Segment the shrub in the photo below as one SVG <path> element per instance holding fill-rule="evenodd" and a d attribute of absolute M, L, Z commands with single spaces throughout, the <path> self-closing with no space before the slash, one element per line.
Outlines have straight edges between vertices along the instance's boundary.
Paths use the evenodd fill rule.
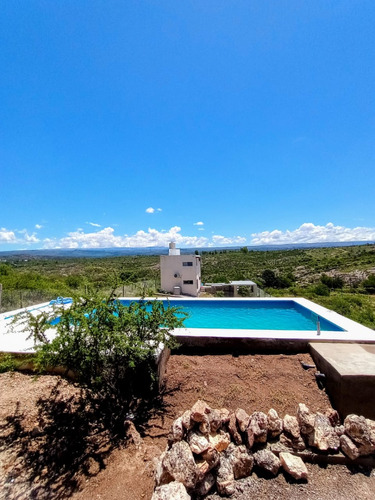
<path fill-rule="evenodd" d="M 0 373 L 3 373 L 9 371 L 14 371 L 16 368 L 16 363 L 14 358 L 11 354 L 7 353 L 3 353 L 5 354 L 0 355 Z"/>
<path fill-rule="evenodd" d="M 371 274 L 367 279 L 362 282 L 362 286 L 363 286 L 366 292 L 371 294 L 375 293 L 375 274 Z"/>
<path fill-rule="evenodd" d="M 265 287 L 276 288 L 277 288 L 276 283 L 277 283 L 277 279 L 275 273 L 271 270 L 267 269 L 263 271 L 262 275 L 262 279 Z"/>
<path fill-rule="evenodd" d="M 331 277 L 325 274 L 323 274 L 320 279 L 322 284 L 326 285 L 328 288 L 333 289 L 339 289 L 343 288 L 344 284 L 343 278 L 339 277 Z"/>
<path fill-rule="evenodd" d="M 266 269 L 268 270 L 263 271 L 262 275 L 262 279 L 265 287 L 269 288 L 273 288 L 280 289 L 287 288 L 292 285 L 292 280 L 290 276 L 276 276 L 275 272 L 271 270 Z"/>
<path fill-rule="evenodd" d="M 155 387 L 156 377 L 156 365 L 155 358 L 161 345 L 172 347 L 177 345 L 171 332 L 174 328 L 181 327 L 186 314 L 175 307 L 165 307 L 162 301 L 143 301 L 133 302 L 127 307 L 111 297 L 105 298 L 95 295 L 75 300 L 69 309 L 56 309 L 55 314 L 60 315 L 56 328 L 56 336 L 49 342 L 45 331 L 52 326 L 43 318 L 30 323 L 30 328 L 39 341 L 37 348 L 37 363 L 40 369 L 46 369 L 51 366 L 62 366 L 73 372 L 81 383 L 101 395 L 125 402 L 148 393 Z"/>
<path fill-rule="evenodd" d="M 323 296 L 329 296 L 330 294 L 330 290 L 327 285 L 323 284 L 324 283 L 320 283 L 314 287 L 313 291 L 316 295 Z"/>
<path fill-rule="evenodd" d="M 81 276 L 74 275 L 70 275 L 72 276 L 68 276 L 65 280 L 67 286 L 72 289 L 78 289 L 80 286 L 82 281 L 80 277 Z"/>

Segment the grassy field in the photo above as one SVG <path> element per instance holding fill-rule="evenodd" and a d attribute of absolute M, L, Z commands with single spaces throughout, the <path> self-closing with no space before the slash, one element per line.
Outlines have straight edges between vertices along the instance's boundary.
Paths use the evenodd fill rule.
<path fill-rule="evenodd" d="M 271 251 L 227 251 L 202 252 L 202 282 L 223 282 L 231 280 L 252 279 L 273 296 L 299 296 L 308 298 L 370 327 L 375 329 L 375 296 L 370 293 L 375 291 L 364 286 L 368 277 L 375 274 L 375 245 L 360 245 L 362 246 L 318 248 Z M 31 256 L 27 258 L 10 258 L 0 263 L 0 282 L 3 286 L 2 310 L 7 310 L 49 300 L 59 295 L 69 295 L 93 288 L 108 292 L 114 288 L 119 295 L 138 296 L 142 294 L 154 295 L 160 287 L 159 264 L 159 256 L 133 256 L 110 258 L 75 258 L 67 259 L 35 258 Z M 278 288 L 267 287 L 263 274 L 265 270 L 272 271 L 279 281 Z M 340 281 L 340 287 L 328 286 L 322 283 L 324 276 Z"/>

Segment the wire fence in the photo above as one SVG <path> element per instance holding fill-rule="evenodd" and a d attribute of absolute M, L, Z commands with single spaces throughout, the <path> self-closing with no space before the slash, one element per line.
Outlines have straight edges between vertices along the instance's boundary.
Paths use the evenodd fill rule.
<path fill-rule="evenodd" d="M 0 313 L 33 306 L 42 303 L 49 302 L 60 296 L 87 294 L 90 290 L 86 287 L 74 290 L 69 293 L 68 289 L 60 290 L 53 290 L 7 289 L 0 286 Z M 154 280 L 144 280 L 144 281 L 132 284 L 122 285 L 115 288 L 101 288 L 100 291 L 105 297 L 113 292 L 115 296 L 122 297 L 156 296 L 157 284 Z"/>
<path fill-rule="evenodd" d="M 66 289 L 62 290 L 40 290 L 20 289 L 16 290 L 0 288 L 0 313 L 33 306 L 42 303 L 49 302 L 55 299 L 59 296 L 64 296 L 71 295 Z M 106 296 L 112 293 L 116 296 L 121 297 L 151 297 L 156 296 L 160 284 L 154 280 L 145 280 L 140 282 L 125 285 L 121 285 L 114 289 L 106 288 L 99 289 L 101 293 Z M 270 297 L 270 295 L 258 287 L 255 296 L 260 297 Z M 71 292 L 75 295 L 86 294 L 90 291 L 85 287 Z"/>
<path fill-rule="evenodd" d="M 11 290 L 3 289 L 0 293 L 0 313 L 32 306 L 38 304 L 51 301 L 52 299 L 56 298 L 56 292 L 49 291 L 43 290 Z"/>

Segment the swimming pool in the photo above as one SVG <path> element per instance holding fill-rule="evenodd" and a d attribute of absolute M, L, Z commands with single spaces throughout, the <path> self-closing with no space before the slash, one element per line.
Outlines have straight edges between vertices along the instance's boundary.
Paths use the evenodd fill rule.
<path fill-rule="evenodd" d="M 181 345 L 193 347 L 197 346 L 217 348 L 220 344 L 242 349 L 270 345 L 274 348 L 284 347 L 289 350 L 307 349 L 309 342 L 340 342 L 375 343 L 375 334 L 373 330 L 304 298 L 240 298 L 236 299 L 218 298 L 181 298 L 171 297 L 170 300 L 160 297 L 171 305 L 181 307 L 190 314 L 183 327 L 174 329 L 173 334 Z M 34 347 L 33 339 L 22 329 L 11 329 L 14 314 L 22 313 L 25 309 L 0 314 L 0 351 L 9 352 L 18 352 L 33 351 Z M 54 309 L 49 303 L 36 305 L 29 309 L 34 314 L 44 311 L 53 315 Z M 134 297 L 122 297 L 118 299 L 126 305 L 141 298 Z M 54 333 L 54 324 L 49 331 L 52 339 Z M 57 317 L 54 322 L 58 322 Z"/>
<path fill-rule="evenodd" d="M 292 300 L 277 301 L 273 300 L 237 300 L 233 299 L 223 300 L 190 300 L 179 299 L 175 300 L 163 301 L 165 305 L 178 306 L 190 316 L 183 322 L 186 328 L 221 329 L 279 330 L 310 331 L 317 331 L 318 323 L 321 331 L 341 332 L 345 330 Z M 123 305 L 128 306 L 132 300 L 120 300 Z"/>

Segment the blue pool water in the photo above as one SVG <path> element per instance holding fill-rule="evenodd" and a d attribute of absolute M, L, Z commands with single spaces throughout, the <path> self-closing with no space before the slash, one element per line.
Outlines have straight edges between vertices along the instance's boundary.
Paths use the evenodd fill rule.
<path fill-rule="evenodd" d="M 184 327 L 191 328 L 234 329 L 275 330 L 295 330 L 316 331 L 318 315 L 310 310 L 291 300 L 279 301 L 246 301 L 230 299 L 217 301 L 193 300 L 178 300 L 162 301 L 168 304 L 182 308 L 190 316 L 185 320 Z M 320 316 L 319 317 L 321 331 L 346 331 Z M 121 300 L 122 304 L 129 306 L 130 300 Z"/>

